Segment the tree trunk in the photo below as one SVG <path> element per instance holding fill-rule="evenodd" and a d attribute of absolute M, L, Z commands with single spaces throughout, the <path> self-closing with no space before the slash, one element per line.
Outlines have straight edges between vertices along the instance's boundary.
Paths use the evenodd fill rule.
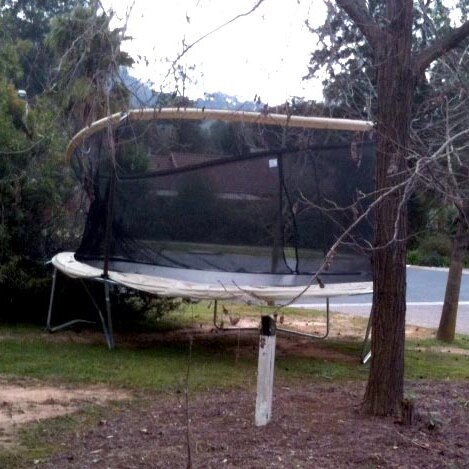
<path fill-rule="evenodd" d="M 443 308 L 437 335 L 437 339 L 450 343 L 454 340 L 461 282 L 464 257 L 468 247 L 469 241 L 469 236 L 467 224 L 461 217 L 458 217 L 457 224 L 457 232 L 453 241 L 450 264 Z"/>
<path fill-rule="evenodd" d="M 407 229 L 406 212 L 406 194 L 404 186 L 406 171 L 406 157 L 410 130 L 411 102 L 415 84 L 432 62 L 456 46 L 469 35 L 469 21 L 439 37 L 430 44 L 412 55 L 413 0 L 383 0 L 384 12 L 378 19 L 372 19 L 366 0 L 336 0 L 337 4 L 347 13 L 366 38 L 373 52 L 374 64 L 377 71 L 377 134 L 376 157 L 376 197 L 385 197 L 376 210 L 373 267 L 374 284 L 372 318 L 372 358 L 368 383 L 363 404 L 364 411 L 376 415 L 390 415 L 399 413 L 403 395 L 404 349 L 406 300 L 405 241 Z"/>
<path fill-rule="evenodd" d="M 372 356 L 369 378 L 362 410 L 373 415 L 398 415 L 403 397 L 404 354 L 406 299 L 406 265 L 405 261 L 407 225 L 405 194 L 403 186 L 386 197 L 379 205 L 376 213 L 373 261 L 373 277 L 374 281 L 371 348 Z M 402 183 L 406 176 L 406 154 L 408 147 L 412 95 L 414 83 L 411 67 L 411 39 L 412 1 L 396 0 L 388 3 L 387 15 L 389 26 L 374 49 L 377 72 L 378 110 L 375 183 L 378 196 L 385 191 Z"/>

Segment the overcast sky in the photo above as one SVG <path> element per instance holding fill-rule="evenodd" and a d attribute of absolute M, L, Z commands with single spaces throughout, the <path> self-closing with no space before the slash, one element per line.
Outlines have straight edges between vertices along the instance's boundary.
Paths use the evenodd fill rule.
<path fill-rule="evenodd" d="M 261 96 L 263 103 L 279 104 L 295 95 L 310 99 L 320 99 L 322 94 L 317 82 L 303 81 L 302 77 L 306 75 L 310 52 L 315 46 L 315 38 L 307 29 L 304 23 L 307 18 L 317 23 L 322 22 L 325 14 L 322 0 L 265 0 L 254 13 L 239 19 L 198 43 L 179 62 L 187 70 L 190 80 L 187 84 L 186 95 L 192 98 L 202 97 L 205 92 L 210 93 L 220 91 L 243 100 L 252 100 L 255 95 Z M 171 91 L 175 89 L 174 75 L 168 73 L 171 64 L 183 49 L 183 42 L 190 44 L 237 15 L 247 12 L 255 5 L 256 0 L 134 0 L 104 0 L 103 5 L 114 10 L 121 22 L 134 4 L 128 17 L 127 33 L 134 38 L 123 47 L 139 62 L 135 65 L 133 74 L 140 78 L 152 80 L 158 90 Z M 186 67 L 195 67 L 192 71 Z"/>

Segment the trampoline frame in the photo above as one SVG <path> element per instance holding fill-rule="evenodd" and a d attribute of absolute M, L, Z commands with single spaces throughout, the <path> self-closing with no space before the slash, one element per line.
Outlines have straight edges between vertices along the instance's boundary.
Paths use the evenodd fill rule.
<path fill-rule="evenodd" d="M 147 109 L 137 109 L 110 115 L 93 123 L 80 131 L 71 139 L 66 151 L 66 156 L 69 160 L 73 152 L 89 137 L 95 133 L 105 129 L 111 131 L 127 120 L 131 121 L 172 120 L 202 120 L 211 119 L 229 122 L 238 122 L 282 126 L 286 128 L 302 127 L 307 128 L 356 131 L 366 132 L 372 130 L 374 126 L 373 122 L 356 120 L 274 114 L 266 113 L 184 108 L 166 108 L 160 109 L 151 108 Z M 143 288 L 137 281 L 141 276 L 135 275 L 133 279 L 126 279 L 124 274 L 109 271 L 109 244 L 112 218 L 108 215 L 106 230 L 106 249 L 103 270 L 95 269 L 95 274 L 85 275 L 76 274 L 54 264 L 54 268 L 47 319 L 47 330 L 52 333 L 80 323 L 88 324 L 93 321 L 75 319 L 52 327 L 52 317 L 57 279 L 57 271 L 61 270 L 66 276 L 79 278 L 99 317 L 107 345 L 111 350 L 115 346 L 113 332 L 111 302 L 111 290 L 117 286 L 121 285 L 127 288 L 141 290 L 159 295 L 158 286 Z M 249 301 L 260 301 L 272 304 L 289 294 L 291 299 L 297 295 L 286 287 L 277 287 L 272 293 L 270 298 L 266 295 L 258 297 L 256 288 L 239 289 L 236 293 L 231 285 L 224 292 L 217 288 L 221 285 L 199 284 L 192 283 L 192 287 L 186 287 L 185 282 L 176 282 L 180 293 L 172 296 L 189 297 L 195 292 L 197 298 L 205 298 L 215 300 L 214 315 L 213 321 L 216 328 L 226 330 L 217 319 L 217 301 L 221 299 L 235 299 Z M 310 295 L 326 299 L 326 328 L 324 334 L 316 334 L 296 331 L 284 328 L 276 328 L 279 332 L 295 336 L 314 339 L 325 339 L 330 333 L 330 318 L 329 297 L 336 296 L 367 294 L 371 292 L 364 289 L 354 291 L 350 288 L 344 292 L 328 295 L 328 290 Z M 104 286 L 105 315 L 101 310 L 97 302 L 86 285 L 85 280 L 101 282 Z M 371 322 L 369 322 L 363 348 L 362 357 L 365 349 L 365 343 L 369 336 Z M 204 286 L 208 288 L 206 296 L 202 296 Z M 299 287 L 305 291 L 309 290 L 310 286 Z M 115 157 L 115 149 L 113 144 L 111 150 Z M 168 292 L 162 295 L 170 296 Z M 167 283 L 172 279 L 166 279 Z"/>
<path fill-rule="evenodd" d="M 102 278 L 94 278 L 90 280 L 104 284 L 104 297 L 105 301 L 106 315 L 104 315 L 96 300 L 87 286 L 84 279 L 79 279 L 92 304 L 97 312 L 101 323 L 105 340 L 109 349 L 113 349 L 115 345 L 113 333 L 112 313 L 110 295 L 110 289 L 117 285 L 114 281 Z M 77 324 L 96 324 L 95 321 L 80 319 L 74 319 L 55 326 L 52 325 L 52 314 L 56 290 L 57 276 L 59 269 L 54 267 L 52 278 L 50 297 L 46 325 L 46 330 L 51 333 L 63 330 Z"/>
<path fill-rule="evenodd" d="M 284 334 L 294 336 L 306 338 L 317 339 L 324 339 L 328 337 L 330 330 L 330 318 L 329 297 L 325 297 L 326 301 L 326 319 L 325 332 L 321 334 L 308 333 L 282 327 L 276 327 L 276 331 Z M 252 330 L 258 331 L 260 328 L 246 327 L 242 328 L 232 327 L 224 327 L 223 321 L 218 321 L 218 310 L 217 305 L 219 301 L 215 300 L 214 305 L 213 322 L 214 326 L 217 330 L 226 331 L 234 330 L 238 331 L 240 330 L 247 331 Z"/>
<path fill-rule="evenodd" d="M 120 283 L 108 277 L 104 273 L 100 274 L 100 270 L 82 263 L 75 261 L 75 265 L 82 265 L 93 269 L 86 275 L 79 276 L 76 270 L 67 274 L 64 267 L 58 261 L 60 254 L 53 258 L 52 263 L 54 267 L 52 275 L 50 298 L 46 326 L 47 331 L 51 333 L 57 332 L 73 326 L 77 324 L 96 324 L 95 321 L 80 319 L 75 319 L 53 326 L 52 319 L 57 282 L 58 271 L 62 272 L 66 276 L 79 279 L 93 306 L 97 313 L 102 327 L 104 338 L 109 349 L 112 350 L 115 346 L 113 331 L 111 296 L 111 291 L 120 285 Z M 325 325 L 325 330 L 323 334 L 317 334 L 310 332 L 302 332 L 282 327 L 277 327 L 278 332 L 286 335 L 291 336 L 315 340 L 322 340 L 327 338 L 330 332 L 330 323 L 331 319 L 330 312 L 330 297 L 326 294 L 319 295 L 315 294 L 315 298 L 323 298 L 326 300 Z M 247 327 L 243 328 L 231 327 L 224 327 L 223 321 L 219 321 L 218 314 L 218 299 L 214 299 L 213 321 L 214 327 L 218 330 L 226 332 L 231 331 L 259 331 L 258 327 Z M 104 285 L 105 315 L 102 311 L 90 290 L 87 286 L 85 281 L 94 281 Z M 368 349 L 369 339 L 371 328 L 371 315 L 370 315 L 364 339 L 360 356 L 360 362 L 363 364 L 367 362 L 371 355 Z M 369 294 L 370 290 L 352 293 L 354 295 L 365 294 Z M 62 255 L 65 259 L 72 253 L 62 253 Z M 274 306 L 274 303 L 266 300 L 267 304 Z M 336 294 L 332 296 L 346 296 Z M 121 286 L 129 288 L 126 284 Z"/>

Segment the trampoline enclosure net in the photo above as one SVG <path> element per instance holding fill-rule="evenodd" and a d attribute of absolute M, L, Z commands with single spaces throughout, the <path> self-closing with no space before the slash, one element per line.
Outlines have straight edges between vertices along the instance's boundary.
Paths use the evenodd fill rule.
<path fill-rule="evenodd" d="M 103 130 L 90 137 L 76 149 L 72 157 L 72 165 L 89 199 L 89 210 L 81 243 L 75 257 L 82 261 L 100 261 L 107 256 L 110 260 L 188 269 L 243 273 L 290 275 L 311 275 L 317 271 L 329 249 L 341 234 L 363 214 L 370 202 L 364 195 L 371 192 L 374 150 L 367 134 L 339 131 L 324 131 L 276 126 L 204 120 L 198 121 L 157 119 L 152 121 L 124 121 L 116 128 Z M 366 247 L 371 238 L 371 222 L 365 217 L 345 238 L 322 274 L 323 282 L 370 280 L 370 257 Z"/>

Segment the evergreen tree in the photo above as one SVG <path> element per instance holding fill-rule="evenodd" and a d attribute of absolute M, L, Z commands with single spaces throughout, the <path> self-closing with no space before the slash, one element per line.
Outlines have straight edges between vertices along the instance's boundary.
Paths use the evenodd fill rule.
<path fill-rule="evenodd" d="M 115 74 L 120 64 L 130 64 L 130 59 L 119 51 L 120 42 L 123 38 L 121 32 L 110 30 L 108 17 L 96 7 L 84 7 L 85 2 L 25 1 L 2 1 L 0 11 L 0 26 L 3 26 L 4 39 L 0 44 L 0 309 L 3 319 L 9 315 L 16 318 L 30 310 L 33 314 L 39 306 L 38 299 L 46 301 L 49 282 L 44 263 L 57 250 L 73 246 L 78 227 L 75 218 L 79 200 L 72 196 L 78 191 L 70 175 L 69 163 L 62 158 L 67 144 L 73 132 L 87 123 L 90 118 L 101 116 L 108 110 L 106 104 L 112 105 L 116 95 Z M 29 97 L 29 104 L 18 92 L 18 88 L 23 86 L 33 90 Z M 34 85 L 31 79 L 37 65 L 41 70 Z M 83 87 L 81 95 L 74 91 Z M 31 63 L 32 52 L 37 60 Z M 50 88 L 51 78 L 55 86 Z"/>

